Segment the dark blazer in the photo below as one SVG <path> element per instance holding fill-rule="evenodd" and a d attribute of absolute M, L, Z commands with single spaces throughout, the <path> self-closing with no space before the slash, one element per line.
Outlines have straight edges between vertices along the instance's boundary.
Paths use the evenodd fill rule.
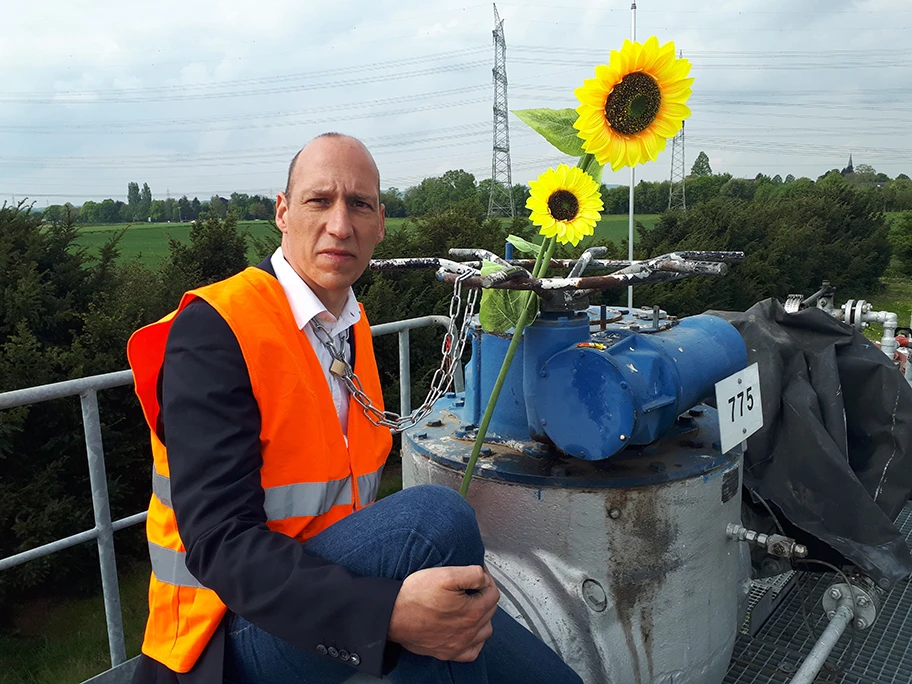
<path fill-rule="evenodd" d="M 172 500 L 190 572 L 204 585 L 214 590 L 232 612 L 295 646 L 316 653 L 318 643 L 361 655 L 359 670 L 379 677 L 395 665 L 398 646 L 386 642 L 389 619 L 402 582 L 396 580 L 355 576 L 346 569 L 305 552 L 298 541 L 267 529 L 259 471 L 262 461 L 259 446 L 260 416 L 241 349 L 229 326 L 209 304 L 197 298 L 174 319 L 168 338 L 163 367 L 158 381 L 162 417 L 156 431 L 168 448 Z M 215 684 L 223 681 L 225 626 L 224 619 L 192 671 L 178 675 L 159 663 L 142 655 L 133 684 Z M 268 257 L 258 267 L 275 276 Z"/>

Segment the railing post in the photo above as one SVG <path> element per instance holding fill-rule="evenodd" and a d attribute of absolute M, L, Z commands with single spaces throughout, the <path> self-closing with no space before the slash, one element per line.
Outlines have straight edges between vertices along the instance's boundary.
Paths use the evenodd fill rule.
<path fill-rule="evenodd" d="M 399 357 L 400 379 L 400 416 L 406 416 L 411 413 L 410 363 L 410 344 L 409 329 L 405 329 L 398 332 L 399 340 Z"/>
<path fill-rule="evenodd" d="M 112 521 L 110 511 L 97 393 L 94 389 L 87 389 L 80 394 L 95 523 L 98 534 L 97 541 L 109 645 L 112 668 L 122 664 L 126 659 L 121 604 L 115 556 Z"/>

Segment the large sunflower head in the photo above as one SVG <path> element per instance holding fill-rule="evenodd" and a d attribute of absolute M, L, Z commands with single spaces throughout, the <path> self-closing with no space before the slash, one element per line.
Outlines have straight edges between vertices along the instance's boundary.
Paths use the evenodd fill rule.
<path fill-rule="evenodd" d="M 556 237 L 559 242 L 576 246 L 585 235 L 592 235 L 596 224 L 600 218 L 600 212 L 603 208 L 599 185 L 592 177 L 577 167 L 570 167 L 562 163 L 556 169 L 549 169 L 540 175 L 538 179 L 530 182 L 531 194 L 525 206 L 531 210 L 530 220 L 536 225 L 540 226 L 540 233 L 547 237 Z"/>
<path fill-rule="evenodd" d="M 626 40 L 621 50 L 611 52 L 609 64 L 596 67 L 595 79 L 588 79 L 574 92 L 581 104 L 577 109 L 578 119 L 574 125 L 583 141 L 583 150 L 594 155 L 600 164 L 609 164 L 616 171 L 624 166 L 632 166 L 654 160 L 665 147 L 667 139 L 675 136 L 690 113 L 686 103 L 692 92 L 690 87 L 694 79 L 687 77 L 691 66 L 689 61 L 675 57 L 674 42 L 669 42 L 660 47 L 657 38 L 652 36 L 643 44 Z"/>

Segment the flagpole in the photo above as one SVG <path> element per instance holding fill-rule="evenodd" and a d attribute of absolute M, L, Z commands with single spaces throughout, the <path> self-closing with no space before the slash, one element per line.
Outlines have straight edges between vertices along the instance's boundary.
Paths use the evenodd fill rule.
<path fill-rule="evenodd" d="M 633 259 L 634 227 L 634 192 L 635 174 L 634 167 L 630 166 L 629 194 L 629 214 L 628 237 L 628 258 L 632 263 Z M 636 1 L 631 3 L 631 38 L 634 43 L 636 40 Z M 628 286 L 628 308 L 633 308 L 633 285 Z"/>

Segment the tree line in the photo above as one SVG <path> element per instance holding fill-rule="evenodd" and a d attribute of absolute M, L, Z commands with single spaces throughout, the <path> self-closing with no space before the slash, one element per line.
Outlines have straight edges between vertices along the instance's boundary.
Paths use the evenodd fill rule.
<path fill-rule="evenodd" d="M 79 208 L 69 204 L 48 206 L 42 211 L 45 218 L 52 221 L 70 221 L 85 225 L 143 222 L 161 223 L 197 221 L 202 215 L 212 215 L 224 218 L 230 213 L 242 220 L 272 220 L 275 212 L 275 203 L 272 198 L 256 194 L 233 193 L 227 198 L 215 195 L 201 202 L 197 196 L 191 200 L 185 195 L 179 198 L 153 199 L 149 184 L 144 182 L 141 188 L 138 183 L 129 182 L 126 202 L 109 198 L 100 202 L 86 201 Z"/>
<path fill-rule="evenodd" d="M 713 174 L 707 154 L 701 151 L 685 181 L 686 205 L 690 207 L 719 198 L 766 202 L 802 195 L 817 182 L 831 176 L 839 176 L 848 185 L 868 198 L 882 211 L 894 212 L 912 210 L 912 181 L 906 174 L 900 173 L 893 179 L 865 164 L 827 171 L 815 180 L 805 177 L 797 178 L 790 173 L 784 178 L 777 174 L 771 177 L 761 173 L 752 178 L 737 178 L 727 173 Z M 656 182 L 640 181 L 634 188 L 634 205 L 637 213 L 662 213 L 668 208 L 671 185 L 669 181 Z M 608 189 L 602 185 L 602 197 L 605 207 L 604 212 L 610 214 L 626 214 L 629 210 L 629 189 L 626 185 Z"/>
<path fill-rule="evenodd" d="M 47 219 L 59 221 L 67 217 L 80 224 L 94 224 L 140 222 L 179 222 L 196 221 L 203 215 L 227 216 L 230 212 L 241 220 L 270 220 L 274 215 L 275 199 L 257 194 L 233 193 L 227 198 L 215 195 L 202 202 L 196 197 L 153 199 L 149 185 L 129 182 L 126 202 L 109 198 L 99 202 L 87 201 L 80 207 L 69 205 L 52 205 L 43 210 Z M 393 218 L 418 217 L 460 206 L 472 209 L 487 208 L 492 179 L 477 180 L 473 174 L 460 169 L 447 171 L 440 176 L 425 178 L 422 182 L 403 191 L 393 186 L 381 192 L 381 201 L 385 204 L 387 216 Z M 685 182 L 687 206 L 692 206 L 718 198 L 768 201 L 801 193 L 815 181 L 805 177 L 756 174 L 755 178 L 737 178 L 728 173 L 713 174 L 708 156 L 701 150 Z M 868 196 L 885 212 L 912 210 L 912 180 L 902 172 L 893 179 L 865 164 L 827 171 L 817 181 L 829 175 L 839 175 L 852 187 Z M 634 187 L 634 202 L 637 213 L 659 214 L 668 208 L 671 185 L 669 181 L 641 181 Z M 626 214 L 629 210 L 629 190 L 627 186 L 602 186 L 601 192 L 605 214 Z M 511 190 L 516 216 L 529 217 L 525 205 L 531 191 L 526 184 L 515 184 Z"/>

